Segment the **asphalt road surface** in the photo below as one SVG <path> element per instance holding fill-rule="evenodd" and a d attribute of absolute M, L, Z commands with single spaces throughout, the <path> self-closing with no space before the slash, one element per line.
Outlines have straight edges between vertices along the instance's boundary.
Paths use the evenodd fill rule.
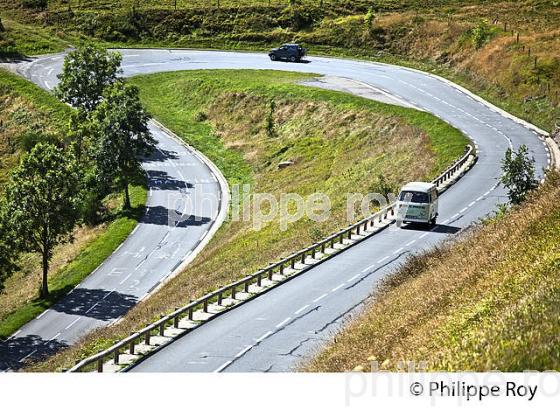
<path fill-rule="evenodd" d="M 360 307 L 380 278 L 391 272 L 408 254 L 428 249 L 452 236 L 459 231 L 495 210 L 497 204 L 506 201 L 504 190 L 498 184 L 501 160 L 507 148 L 526 144 L 535 159 L 540 178 L 549 162 L 547 149 L 535 132 L 506 117 L 493 108 L 469 96 L 448 83 L 423 73 L 394 66 L 348 60 L 312 57 L 308 62 L 299 64 L 272 62 L 264 54 L 179 50 L 122 50 L 124 75 L 188 69 L 270 69 L 309 72 L 355 80 L 381 91 L 409 104 L 434 114 L 460 129 L 474 141 L 478 149 L 479 160 L 470 172 L 441 197 L 439 224 L 431 230 L 409 227 L 398 229 L 393 226 L 288 282 L 253 300 L 216 318 L 171 344 L 135 366 L 131 371 L 290 371 L 334 335 L 345 319 Z M 62 63 L 61 55 L 41 59 L 23 70 L 27 77 L 48 89 L 54 84 Z M 52 322 L 44 331 L 43 341 L 58 331 Z M 138 240 L 144 247 L 154 246 L 153 237 L 144 236 Z M 103 280 L 102 289 L 110 289 Z"/>
<path fill-rule="evenodd" d="M 143 161 L 142 166 L 146 173 L 149 189 L 145 214 L 129 237 L 107 260 L 68 295 L 48 310 L 24 326 L 9 339 L 0 344 L 0 370 L 17 369 L 27 359 L 43 358 L 76 341 L 95 328 L 107 325 L 117 320 L 177 269 L 192 252 L 201 248 L 201 243 L 213 226 L 221 206 L 221 189 L 216 176 L 197 154 L 177 141 L 156 125 L 151 122 L 150 130 L 158 143 L 154 153 Z M 50 88 L 56 83 L 54 79 L 51 83 L 43 82 L 38 84 Z M 42 72 L 40 59 L 33 71 Z"/>

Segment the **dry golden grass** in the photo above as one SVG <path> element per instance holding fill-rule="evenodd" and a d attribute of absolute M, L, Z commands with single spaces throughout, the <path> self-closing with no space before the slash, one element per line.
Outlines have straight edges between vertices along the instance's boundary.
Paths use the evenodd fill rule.
<path fill-rule="evenodd" d="M 41 283 L 41 260 L 39 254 L 25 254 L 19 260 L 20 270 L 5 281 L 5 289 L 0 295 L 0 321 L 21 306 L 33 300 L 38 296 Z M 105 230 L 106 226 L 105 224 L 94 227 L 78 227 L 74 229 L 73 234 L 74 239 L 72 242 L 60 245 L 56 248 L 50 265 L 49 280 L 55 280 L 58 274 L 64 267 L 75 259 L 80 253 L 84 249 Z"/>
<path fill-rule="evenodd" d="M 386 369 L 397 370 L 399 361 L 426 362 L 428 370 L 459 371 L 485 371 L 497 369 L 502 371 L 543 370 L 560 368 L 560 225 L 560 176 L 554 173 L 543 188 L 531 198 L 523 208 L 513 210 L 504 217 L 489 222 L 472 230 L 459 241 L 410 260 L 381 286 L 362 314 L 353 319 L 329 346 L 303 367 L 307 371 L 348 371 L 359 365 L 369 369 L 368 358 L 372 356 Z"/>

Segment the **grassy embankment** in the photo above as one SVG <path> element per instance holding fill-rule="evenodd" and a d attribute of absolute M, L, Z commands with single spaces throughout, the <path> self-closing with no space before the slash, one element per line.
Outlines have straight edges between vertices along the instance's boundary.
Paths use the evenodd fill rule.
<path fill-rule="evenodd" d="M 24 254 L 19 261 L 20 270 L 6 281 L 4 290 L 0 295 L 0 339 L 6 338 L 24 324 L 35 317 L 65 295 L 88 275 L 108 257 L 128 235 L 136 225 L 138 217 L 142 215 L 146 197 L 146 189 L 142 186 L 134 186 L 130 192 L 134 210 L 122 213 L 120 195 L 113 195 L 105 199 L 108 209 L 101 224 L 94 227 L 85 226 L 77 227 L 73 232 L 74 242 L 59 246 L 55 251 L 49 276 L 49 287 L 52 295 L 46 300 L 37 299 L 40 282 L 40 258 L 35 254 Z M 36 131 L 51 134 L 54 141 L 63 139 L 70 108 L 59 101 L 52 95 L 20 77 L 0 69 L 0 193 L 9 179 L 9 173 L 17 164 L 20 157 L 32 140 L 25 137 L 29 132 Z"/>
<path fill-rule="evenodd" d="M 309 371 L 333 372 L 348 371 L 360 365 L 367 372 L 370 368 L 368 357 L 378 362 L 383 370 L 399 370 L 399 362 L 413 361 L 418 365 L 424 361 L 429 371 L 489 371 L 560 370 L 560 219 L 560 207 L 557 200 L 560 195 L 560 176 L 556 173 L 524 206 L 488 222 L 464 236 L 461 242 L 446 246 L 410 261 L 398 272 L 385 282 L 362 314 L 355 318 L 327 348 L 302 369 Z"/>
<path fill-rule="evenodd" d="M 132 11 L 132 2 L 90 2 L 85 4 L 70 2 L 72 12 L 68 12 L 68 2 L 49 1 L 49 13 L 19 8 L 20 0 L 0 0 L 8 11 L 4 13 L 9 19 L 27 24 L 29 33 L 48 34 L 58 43 L 61 38 L 73 41 L 80 36 L 86 35 L 103 43 L 118 46 L 164 46 L 262 50 L 282 42 L 295 41 L 304 43 L 312 53 L 360 57 L 407 65 L 439 73 L 464 85 L 505 109 L 550 131 L 560 115 L 560 46 L 557 40 L 560 9 L 556 0 L 490 1 L 470 1 L 444 0 L 428 2 L 421 0 L 382 0 L 375 2 L 376 10 L 370 24 L 365 18 L 371 1 L 325 1 L 322 7 L 318 1 L 306 0 L 298 1 L 296 7 L 287 7 L 288 1 L 278 0 L 269 2 L 265 0 L 221 1 L 219 10 L 216 2 L 178 0 L 176 12 L 171 1 L 137 7 Z M 28 47 L 28 37 L 8 32 L 4 34 L 15 39 L 16 49 Z"/>
<path fill-rule="evenodd" d="M 317 223 L 305 217 L 289 226 L 286 232 L 279 231 L 279 216 L 260 230 L 253 230 L 252 221 L 228 221 L 190 267 L 171 281 L 157 293 L 131 310 L 118 325 L 94 331 L 79 344 L 36 366 L 34 370 L 54 370 L 71 365 L 76 360 L 91 354 L 174 308 L 209 291 L 243 276 L 346 225 L 346 192 L 380 192 L 377 175 L 384 174 L 388 185 L 395 187 L 406 181 L 430 178 L 463 152 L 465 138 L 456 130 L 426 113 L 386 105 L 340 93 L 298 86 L 293 81 L 309 78 L 309 75 L 268 71 L 197 71 L 168 73 L 134 77 L 129 81 L 141 87 L 141 98 L 154 116 L 191 144 L 209 156 L 222 170 L 230 183 L 251 183 L 253 192 L 271 193 L 277 198 L 283 193 L 297 193 L 306 196 L 315 192 L 325 192 L 332 201 L 331 217 L 325 222 Z M 287 160 L 295 161 L 293 165 L 283 169 L 278 168 L 279 163 Z"/>

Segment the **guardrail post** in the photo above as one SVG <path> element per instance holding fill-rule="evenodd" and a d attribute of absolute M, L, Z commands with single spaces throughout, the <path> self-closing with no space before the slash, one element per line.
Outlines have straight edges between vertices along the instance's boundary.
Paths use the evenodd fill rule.
<path fill-rule="evenodd" d="M 333 248 L 334 248 L 334 246 L 335 238 L 333 238 L 335 237 L 331 238 L 330 247 Z"/>
<path fill-rule="evenodd" d="M 323 241 L 321 244 L 321 253 L 324 254 L 325 252 L 325 244 Z"/>
<path fill-rule="evenodd" d="M 222 304 L 223 297 L 221 291 L 218 295 L 218 300 L 217 302 L 220 307 Z"/>
<path fill-rule="evenodd" d="M 344 235 L 342 234 L 340 234 L 339 239 L 340 237 L 339 242 L 341 244 L 343 244 Z"/>
<path fill-rule="evenodd" d="M 231 289 L 231 297 L 234 301 L 235 300 L 236 292 L 236 288 L 234 285 Z"/>
<path fill-rule="evenodd" d="M 114 352 L 114 364 L 118 365 L 119 363 L 119 351 L 117 348 Z"/>
<path fill-rule="evenodd" d="M 301 263 L 304 264 L 305 264 L 306 253 L 307 252 L 303 251 L 301 257 Z"/>
<path fill-rule="evenodd" d="M 291 269 L 295 269 L 295 257 L 293 257 L 290 259 L 290 263 Z"/>
<path fill-rule="evenodd" d="M 360 233 L 360 224 L 358 224 L 356 228 L 356 235 L 359 235 Z"/>
<path fill-rule="evenodd" d="M 129 345 L 129 354 L 134 355 L 135 353 L 135 342 L 136 341 L 132 340 Z"/>
<path fill-rule="evenodd" d="M 103 371 L 103 358 L 99 358 L 97 361 L 97 371 L 98 373 L 102 373 Z"/>
<path fill-rule="evenodd" d="M 173 321 L 173 326 L 174 328 L 178 328 L 179 327 L 179 323 L 180 319 L 178 314 L 174 316 Z M 175 309 L 177 310 L 180 308 Z"/>
<path fill-rule="evenodd" d="M 192 307 L 188 309 L 188 320 L 193 320 L 193 309 Z"/>
<path fill-rule="evenodd" d="M 314 246 L 311 251 L 311 255 L 312 259 L 315 259 L 316 253 L 316 249 Z M 314 245 L 316 245 L 315 243 Z"/>
<path fill-rule="evenodd" d="M 245 293 L 248 293 L 249 291 L 249 280 L 246 280 L 244 284 L 244 289 Z"/>
<path fill-rule="evenodd" d="M 352 235 L 352 231 L 350 228 L 348 231 L 348 239 L 350 240 Z"/>
<path fill-rule="evenodd" d="M 144 341 L 144 342 L 146 345 L 150 345 L 151 331 L 147 331 L 144 336 L 145 336 Z"/>
<path fill-rule="evenodd" d="M 203 312 L 206 313 L 208 312 L 208 299 L 205 299 L 203 303 Z"/>
<path fill-rule="evenodd" d="M 282 262 L 279 266 L 279 271 L 280 275 L 283 275 L 284 273 L 284 265 Z"/>
<path fill-rule="evenodd" d="M 259 286 L 260 288 L 261 284 L 261 280 L 262 281 L 260 272 L 257 276 L 257 286 Z"/>
<path fill-rule="evenodd" d="M 269 268 L 268 273 L 268 278 L 271 282 L 272 281 L 273 275 L 273 269 L 271 268 Z"/>
<path fill-rule="evenodd" d="M 164 322 L 159 325 L 159 334 L 160 336 L 164 336 L 165 324 L 165 322 Z M 162 314 L 160 318 L 163 318 L 164 317 Z"/>
<path fill-rule="evenodd" d="M 392 216 L 396 215 L 395 214 L 395 207 L 391 207 L 390 210 L 391 217 Z"/>

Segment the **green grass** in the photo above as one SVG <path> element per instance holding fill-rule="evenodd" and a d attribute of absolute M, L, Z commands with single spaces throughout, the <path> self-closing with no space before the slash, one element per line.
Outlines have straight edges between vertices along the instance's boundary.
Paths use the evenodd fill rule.
<path fill-rule="evenodd" d="M 285 231 L 279 229 L 279 216 L 256 231 L 253 226 L 253 220 L 227 221 L 192 264 L 147 300 L 131 309 L 117 325 L 95 330 L 81 342 L 33 368 L 42 371 L 59 369 L 104 348 L 176 307 L 219 287 L 238 279 L 347 225 L 346 210 L 346 192 L 378 192 L 378 175 L 385 174 L 388 183 L 396 189 L 405 181 L 429 178 L 462 154 L 466 140 L 460 132 L 429 114 L 405 108 L 391 106 L 337 92 L 306 87 L 295 83 L 313 76 L 308 74 L 271 71 L 225 70 L 201 70 L 137 76 L 130 78 L 130 82 L 140 87 L 142 102 L 154 116 L 187 142 L 203 152 L 221 168 L 230 184 L 250 183 L 252 192 L 271 193 L 276 199 L 287 192 L 306 196 L 320 191 L 329 196 L 332 204 L 330 217 L 320 223 L 305 217 L 289 225 Z M 274 135 L 268 134 L 266 125 L 272 99 L 275 103 L 272 119 L 274 126 Z M 277 165 L 283 160 L 294 160 L 294 165 L 280 170 Z"/>
<path fill-rule="evenodd" d="M 192 145 L 207 155 L 224 173 L 230 183 L 245 183 L 250 181 L 249 169 L 243 160 L 243 152 L 226 149 L 208 122 L 192 120 L 197 113 L 204 110 L 218 95 L 225 93 L 250 93 L 266 99 L 289 98 L 293 101 L 315 101 L 331 104 L 342 110 L 369 110 L 385 116 L 401 118 L 406 122 L 421 129 L 429 136 L 437 161 L 429 177 L 433 176 L 461 154 L 468 140 L 461 132 L 428 113 L 396 106 L 384 104 L 343 93 L 298 85 L 296 82 L 316 77 L 316 74 L 289 73 L 269 70 L 202 70 L 198 71 L 161 73 L 131 77 L 130 82 L 140 87 L 142 101 L 153 115 Z M 181 89 L 185 87 L 200 87 L 186 98 Z"/>
<path fill-rule="evenodd" d="M 69 47 L 71 42 L 67 39 L 59 38 L 54 29 L 37 26 L 32 26 L 21 23 L 14 19 L 2 18 L 2 22 L 6 31 L 0 34 L 0 59 L 21 56 L 29 56 L 46 54 L 60 52 Z"/>
<path fill-rule="evenodd" d="M 102 233 L 83 248 L 76 259 L 69 263 L 60 270 L 53 279 L 49 279 L 50 296 L 46 299 L 37 298 L 23 305 L 6 316 L 0 323 L 0 339 L 5 339 L 22 326 L 40 314 L 61 299 L 92 272 L 112 254 L 115 250 L 128 236 L 137 224 L 139 218 L 143 215 L 147 194 L 146 186 L 132 186 L 130 191 L 132 210 L 128 212 L 119 212 Z"/>

